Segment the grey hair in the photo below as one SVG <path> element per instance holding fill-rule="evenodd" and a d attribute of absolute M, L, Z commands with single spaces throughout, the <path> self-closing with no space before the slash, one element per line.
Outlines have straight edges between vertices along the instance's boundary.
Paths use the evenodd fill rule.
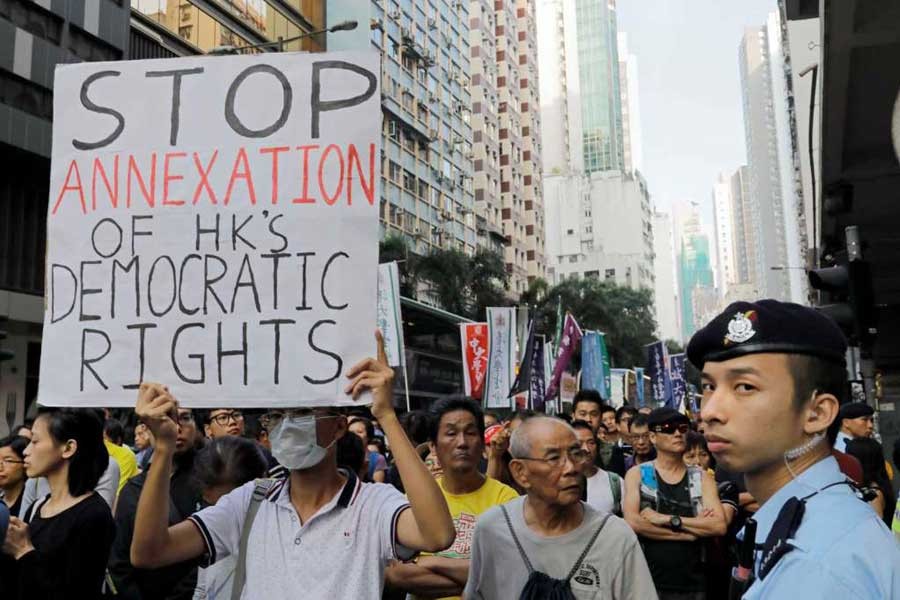
<path fill-rule="evenodd" d="M 556 417 L 539 415 L 535 415 L 524 422 L 512 433 L 510 440 L 509 451 L 512 457 L 518 459 L 530 457 L 532 449 L 532 437 L 529 430 L 535 425 L 542 422 L 549 422 L 564 426 L 568 429 L 575 435 L 575 430 L 565 421 Z"/>

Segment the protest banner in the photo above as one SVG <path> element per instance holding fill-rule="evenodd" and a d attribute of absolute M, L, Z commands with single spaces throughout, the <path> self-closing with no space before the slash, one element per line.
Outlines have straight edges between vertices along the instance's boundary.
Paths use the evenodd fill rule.
<path fill-rule="evenodd" d="M 388 364 L 393 367 L 400 367 L 405 365 L 404 346 L 399 287 L 399 270 L 396 262 L 382 263 L 378 268 L 378 298 L 376 307 L 377 313 L 377 325 L 383 335 Z"/>
<path fill-rule="evenodd" d="M 555 396 L 559 390 L 559 384 L 562 374 L 568 367 L 574 354 L 575 350 L 583 336 L 582 331 L 574 317 L 570 313 L 566 313 L 564 324 L 561 334 L 557 359 L 553 371 L 546 394 L 548 398 Z"/>
<path fill-rule="evenodd" d="M 597 391 L 605 401 L 609 400 L 605 387 L 603 363 L 601 348 L 601 333 L 596 331 L 586 331 L 581 341 L 581 365 L 582 369 L 581 382 L 581 389 Z"/>
<path fill-rule="evenodd" d="M 165 382 L 185 407 L 276 407 L 365 404 L 365 395 L 355 401 L 344 393 L 347 370 L 360 359 L 375 355 L 380 132 L 379 54 L 368 52 L 318 54 L 272 54 L 59 65 L 54 86 L 54 125 L 47 230 L 46 304 L 38 401 L 46 405 L 93 406 L 132 406 L 141 380 Z"/>
<path fill-rule="evenodd" d="M 636 397 L 635 402 L 637 407 L 640 408 L 645 406 L 645 385 L 644 368 L 640 367 L 635 367 L 635 388 Z"/>
<path fill-rule="evenodd" d="M 560 375 L 559 390 L 560 407 L 559 412 L 571 412 L 575 396 L 578 390 L 578 377 L 574 374 L 568 372 L 564 372 Z"/>
<path fill-rule="evenodd" d="M 659 408 L 667 405 L 671 396 L 671 385 L 668 353 L 664 342 L 658 341 L 645 346 L 647 353 L 646 373 L 650 378 L 652 392 L 650 398 L 652 408 Z"/>
<path fill-rule="evenodd" d="M 516 309 L 505 307 L 487 307 L 489 357 L 484 390 L 484 406 L 488 408 L 511 408 L 509 393 L 515 377 L 516 359 L 515 345 L 516 341 Z"/>
<path fill-rule="evenodd" d="M 626 400 L 626 386 L 628 369 L 611 369 L 610 378 L 610 396 L 607 402 L 615 408 L 619 408 L 625 404 Z"/>
<path fill-rule="evenodd" d="M 515 378 L 508 395 L 511 397 L 517 394 L 529 391 L 531 386 L 532 363 L 534 334 L 534 322 L 533 320 L 525 324 L 526 329 L 523 338 L 518 342 L 523 350 L 519 355 Z M 527 308 L 524 314 L 520 308 L 517 318 L 524 316 L 527 318 Z M 521 331 L 521 323 L 516 322 L 519 326 L 517 336 Z"/>
<path fill-rule="evenodd" d="M 546 385 L 545 376 L 545 360 L 544 356 L 546 349 L 545 335 L 535 335 L 532 341 L 531 372 L 530 400 L 532 409 L 539 412 L 546 412 L 548 403 L 545 394 Z"/>
<path fill-rule="evenodd" d="M 476 400 L 481 400 L 487 368 L 489 346 L 488 335 L 488 323 L 462 323 L 460 327 L 462 356 L 463 361 L 464 389 L 466 395 Z"/>
<path fill-rule="evenodd" d="M 670 365 L 671 395 L 671 408 L 682 411 L 688 408 L 686 403 L 687 393 L 687 383 L 685 379 L 685 353 L 674 354 L 669 356 Z"/>

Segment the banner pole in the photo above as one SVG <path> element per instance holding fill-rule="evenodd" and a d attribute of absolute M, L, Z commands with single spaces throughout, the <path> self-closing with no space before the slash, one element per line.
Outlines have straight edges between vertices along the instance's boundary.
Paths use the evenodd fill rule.
<path fill-rule="evenodd" d="M 408 381 L 408 377 L 406 365 L 406 361 L 404 360 L 402 365 L 404 386 L 406 402 L 406 408 L 407 412 L 411 412 L 411 407 L 409 390 Z"/>

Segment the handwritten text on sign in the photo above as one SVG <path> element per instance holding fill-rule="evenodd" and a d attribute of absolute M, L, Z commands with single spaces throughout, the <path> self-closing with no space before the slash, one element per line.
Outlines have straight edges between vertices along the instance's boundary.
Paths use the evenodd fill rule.
<path fill-rule="evenodd" d="M 346 369 L 374 351 L 380 148 L 379 58 L 372 53 L 334 53 L 192 58 L 69 65 L 56 70 L 53 151 L 48 221 L 47 295 L 39 399 L 45 405 L 133 406 L 136 385 L 144 379 L 166 382 L 185 405 L 263 407 L 353 404 L 343 391 Z"/>

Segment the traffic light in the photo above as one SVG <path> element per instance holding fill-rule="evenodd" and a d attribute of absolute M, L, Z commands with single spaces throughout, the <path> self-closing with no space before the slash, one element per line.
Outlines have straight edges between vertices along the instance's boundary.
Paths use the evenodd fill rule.
<path fill-rule="evenodd" d="M 831 317 L 842 329 L 855 344 L 864 348 L 869 347 L 877 332 L 877 327 L 871 271 L 869 263 L 862 259 L 856 226 L 846 227 L 848 262 L 844 264 L 815 269 L 808 271 L 809 284 L 812 288 L 819 291 L 823 303 L 815 308 Z"/>

